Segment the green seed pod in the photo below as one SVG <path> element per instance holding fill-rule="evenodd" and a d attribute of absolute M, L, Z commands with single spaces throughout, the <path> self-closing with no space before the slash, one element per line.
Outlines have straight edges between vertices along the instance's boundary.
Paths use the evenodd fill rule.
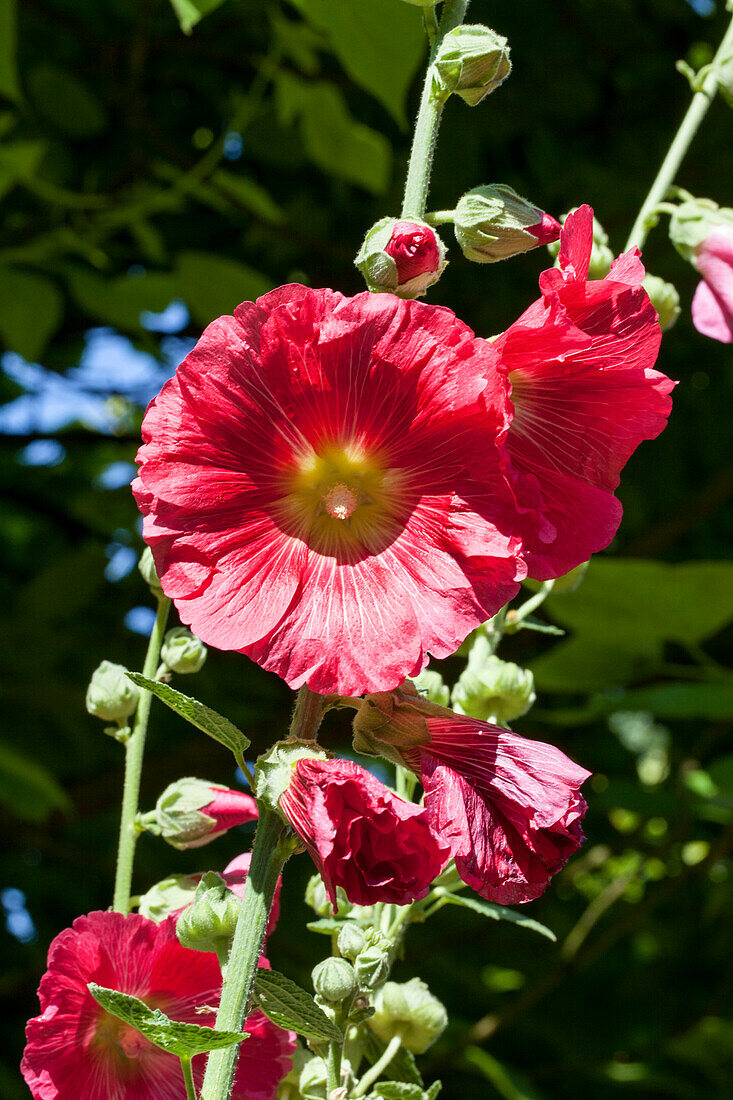
<path fill-rule="evenodd" d="M 389 960 L 387 955 L 377 947 L 368 947 L 357 956 L 354 962 L 354 968 L 357 982 L 360 989 L 369 990 L 374 989 L 387 978 L 389 970 Z"/>
<path fill-rule="evenodd" d="M 174 913 L 178 912 L 193 901 L 196 889 L 200 880 L 200 876 L 192 876 L 180 874 L 173 874 L 157 883 L 139 898 L 138 910 L 141 915 L 158 923 Z"/>
<path fill-rule="evenodd" d="M 240 905 L 239 899 L 225 884 L 223 878 L 215 872 L 207 872 L 202 878 L 196 890 L 192 904 L 180 915 L 176 927 L 177 937 L 182 946 L 195 950 L 207 952 L 216 952 L 219 957 L 226 957 L 235 931 Z"/>
<path fill-rule="evenodd" d="M 364 934 L 357 924 L 348 921 L 341 929 L 338 936 L 338 949 L 341 955 L 345 958 L 353 961 L 360 952 L 363 951 L 366 944 L 366 940 Z"/>
<path fill-rule="evenodd" d="M 174 627 L 166 633 L 161 650 L 161 659 L 170 671 L 180 674 L 189 674 L 198 672 L 203 666 L 206 660 L 208 649 L 187 627 Z"/>
<path fill-rule="evenodd" d="M 354 993 L 356 989 L 356 982 L 354 969 L 350 963 L 344 959 L 331 957 L 324 960 L 315 967 L 312 973 L 313 985 L 318 995 L 328 1002 L 337 1003 Z"/>
<path fill-rule="evenodd" d="M 86 708 L 89 713 L 103 720 L 119 722 L 129 717 L 135 710 L 139 702 L 140 692 L 137 686 L 128 679 L 127 670 L 124 666 L 103 660 L 93 674 L 86 693 Z"/>
<path fill-rule="evenodd" d="M 368 1025 L 384 1043 L 388 1042 L 399 1032 L 404 1046 L 414 1054 L 422 1054 L 446 1028 L 448 1020 L 445 1008 L 430 992 L 426 984 L 416 977 L 405 983 L 386 982 L 375 999 L 375 1013 L 368 1021 Z"/>

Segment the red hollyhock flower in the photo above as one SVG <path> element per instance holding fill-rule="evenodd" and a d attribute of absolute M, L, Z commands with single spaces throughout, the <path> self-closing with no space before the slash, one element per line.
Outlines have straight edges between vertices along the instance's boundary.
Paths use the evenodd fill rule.
<path fill-rule="evenodd" d="M 136 1030 L 103 1010 L 86 989 L 89 981 L 136 996 L 176 1020 L 213 1026 L 216 1012 L 198 1013 L 196 1007 L 218 1004 L 222 976 L 215 955 L 182 948 L 175 936 L 173 919 L 158 924 L 134 913 L 127 916 L 110 912 L 94 912 L 80 918 L 55 938 L 49 950 L 48 967 L 39 989 L 42 1014 L 27 1024 L 27 1044 L 20 1068 L 35 1100 L 174 1100 L 185 1100 L 186 1090 L 178 1058 L 155 1047 Z M 251 1036 L 242 1044 L 232 1096 L 233 1100 L 273 1100 L 279 1081 L 289 1072 L 296 1036 L 278 1028 L 257 1011 L 246 1020 L 245 1029 Z M 204 1055 L 193 1059 L 194 1077 L 200 1086 L 206 1064 Z"/>
<path fill-rule="evenodd" d="M 397 221 L 394 226 L 391 237 L 384 250 L 395 262 L 397 269 L 398 282 L 400 287 L 421 276 L 438 274 L 441 267 L 442 259 L 435 232 L 427 225 L 406 221 Z"/>
<path fill-rule="evenodd" d="M 588 806 L 578 790 L 590 774 L 551 745 L 526 739 L 488 723 L 453 717 L 426 719 L 429 741 L 401 752 L 405 760 L 420 776 L 425 792 L 425 810 L 436 834 L 449 843 L 460 877 L 484 898 L 506 905 L 531 901 L 542 894 L 553 875 L 561 869 L 584 840 L 580 822 Z"/>
<path fill-rule="evenodd" d="M 561 576 L 609 544 L 619 525 L 623 508 L 613 494 L 623 467 L 641 441 L 654 438 L 665 428 L 674 383 L 653 368 L 661 338 L 657 315 L 641 283 L 645 273 L 636 248 L 616 259 L 605 279 L 587 282 L 592 243 L 593 214 L 587 205 L 567 217 L 560 239 L 559 269 L 546 270 L 539 279 L 542 296 L 492 345 L 499 369 L 508 378 L 513 415 L 506 442 L 519 512 L 518 522 L 530 575 L 541 580 Z"/>
<path fill-rule="evenodd" d="M 478 397 L 491 384 L 484 367 L 488 346 L 446 309 L 367 292 L 348 299 L 335 292 L 289 285 L 214 321 L 146 412 L 135 493 L 163 589 L 173 599 L 183 621 L 208 645 L 241 651 L 297 688 L 305 682 L 317 693 L 354 694 L 391 687 L 424 668 L 429 652 L 439 657 L 453 653 L 465 636 L 513 597 L 525 572 L 511 524 L 512 507 L 493 442 L 505 429 L 506 410 Z"/>
<path fill-rule="evenodd" d="M 301 759 L 296 765 L 287 791 L 280 798 L 280 808 L 304 843 L 322 877 L 335 912 L 337 908 L 336 888 L 341 886 L 352 903 L 365 906 L 386 902 L 403 905 L 426 896 L 432 881 L 441 871 L 449 856 L 447 846 L 432 835 L 424 809 L 398 797 L 370 773 L 352 761 Z"/>
<path fill-rule="evenodd" d="M 733 343 L 733 225 L 722 225 L 712 229 L 704 241 L 695 250 L 693 263 L 703 277 L 696 290 L 691 307 L 693 324 L 700 333 L 724 343 Z"/>

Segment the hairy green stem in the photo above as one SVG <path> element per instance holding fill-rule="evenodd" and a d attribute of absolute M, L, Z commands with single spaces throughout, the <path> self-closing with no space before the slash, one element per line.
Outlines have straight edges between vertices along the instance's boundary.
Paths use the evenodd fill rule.
<path fill-rule="evenodd" d="M 125 744 L 125 772 L 113 904 L 114 911 L 124 914 L 129 913 L 134 856 L 139 831 L 136 825 L 144 749 L 153 694 L 142 688 L 130 737 Z M 170 606 L 170 602 L 165 596 L 158 600 L 157 612 L 143 668 L 143 675 L 149 679 L 154 679 L 159 666 L 160 653 Z"/>
<path fill-rule="evenodd" d="M 250 865 L 222 989 L 215 1027 L 221 1030 L 242 1031 L 252 995 L 258 965 L 262 950 L 266 928 L 279 875 L 292 847 L 286 837 L 286 826 L 278 814 L 267 805 L 260 803 L 258 825 L 253 844 Z M 200 1100 L 229 1100 L 239 1047 L 235 1045 L 210 1053 Z"/>
<path fill-rule="evenodd" d="M 655 212 L 659 203 L 665 198 L 686 153 L 716 94 L 721 66 L 733 51 L 733 18 L 699 90 L 695 94 L 637 217 L 625 247 L 625 251 L 634 246 L 641 248 L 654 222 Z"/>
<path fill-rule="evenodd" d="M 329 697 L 317 694 L 311 690 L 304 684 L 299 690 L 297 695 L 289 732 L 290 739 L 309 740 L 314 739 L 320 726 L 324 715 L 329 706 Z"/>
<path fill-rule="evenodd" d="M 180 1061 L 186 1088 L 186 1096 L 187 1100 L 197 1100 L 190 1058 L 181 1056 Z"/>
<path fill-rule="evenodd" d="M 439 26 L 431 44 L 430 57 L 414 132 L 408 167 L 401 217 L 423 218 L 426 208 L 434 153 L 444 102 L 434 94 L 432 64 L 445 35 L 463 22 L 469 0 L 446 0 Z"/>
<path fill-rule="evenodd" d="M 390 1041 L 382 1055 L 362 1077 L 352 1092 L 354 1098 L 364 1096 L 369 1089 L 379 1078 L 382 1073 L 398 1052 L 402 1043 L 402 1035 L 398 1032 Z"/>

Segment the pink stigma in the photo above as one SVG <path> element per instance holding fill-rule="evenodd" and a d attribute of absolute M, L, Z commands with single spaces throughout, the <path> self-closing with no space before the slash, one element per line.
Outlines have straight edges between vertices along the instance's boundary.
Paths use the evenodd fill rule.
<path fill-rule="evenodd" d="M 346 520 L 352 515 L 359 502 L 359 497 L 355 492 L 343 483 L 338 483 L 330 488 L 323 498 L 324 507 L 327 513 L 334 518 L 341 520 Z"/>

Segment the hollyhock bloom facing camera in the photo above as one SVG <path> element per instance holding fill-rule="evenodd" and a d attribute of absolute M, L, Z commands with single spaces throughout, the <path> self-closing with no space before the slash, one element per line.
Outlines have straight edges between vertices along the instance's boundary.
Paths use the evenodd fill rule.
<path fill-rule="evenodd" d="M 336 292 L 293 285 L 281 288 L 213 322 L 146 412 L 135 493 L 163 589 L 174 601 L 182 619 L 207 645 L 241 651 L 297 688 L 305 683 L 318 693 L 356 694 L 393 687 L 425 666 L 429 652 L 441 657 L 453 653 L 465 636 L 512 598 L 526 572 L 514 526 L 514 507 L 494 441 L 507 429 L 501 377 L 486 375 L 487 342 L 479 339 L 447 309 L 366 292 L 350 299 Z"/>
<path fill-rule="evenodd" d="M 27 1024 L 27 1045 L 20 1069 L 35 1100 L 170 1100 L 185 1100 L 186 1089 L 178 1058 L 158 1048 L 132 1027 L 103 1009 L 86 989 L 89 981 L 133 995 L 176 1020 L 213 1027 L 222 979 L 216 955 L 183 948 L 176 938 L 173 919 L 158 924 L 134 913 L 127 916 L 112 912 L 94 912 L 80 918 L 56 937 L 49 950 L 48 967 L 39 989 L 42 1014 Z M 249 1036 L 242 1045 L 232 1095 L 233 1100 L 272 1100 L 282 1077 L 289 1071 L 295 1044 L 295 1034 L 279 1029 L 256 1011 L 244 1023 Z M 201 1085 L 206 1060 L 204 1055 L 192 1059 L 195 1082 Z M 210 1011 L 198 1012 L 201 1006 L 212 1006 Z"/>
<path fill-rule="evenodd" d="M 655 438 L 666 425 L 674 383 L 654 368 L 661 337 L 657 314 L 641 284 L 645 273 L 636 248 L 615 260 L 605 279 L 587 281 L 593 238 L 593 212 L 587 205 L 567 217 L 560 239 L 559 267 L 544 272 L 539 279 L 542 297 L 491 345 L 498 369 L 508 381 L 511 423 L 506 439 L 509 476 L 513 479 L 525 557 L 531 577 L 547 580 L 564 574 L 609 544 L 621 522 L 622 506 L 613 494 L 623 467 L 642 440 Z"/>
<path fill-rule="evenodd" d="M 436 836 L 448 844 L 461 878 L 485 899 L 504 904 L 516 904 L 536 899 L 584 840 L 580 823 L 588 806 L 578 791 L 590 774 L 551 745 L 529 740 L 494 725 L 464 717 L 421 698 L 408 683 L 402 690 L 368 696 L 361 704 L 354 723 L 356 749 L 385 754 L 414 771 L 425 787 L 425 811 Z"/>
<path fill-rule="evenodd" d="M 448 845 L 433 836 L 424 809 L 398 797 L 370 773 L 351 761 L 302 759 L 295 765 L 288 788 L 280 798 L 280 808 L 303 841 L 321 875 L 335 912 L 337 908 L 336 888 L 340 886 L 352 904 L 369 906 L 379 902 L 406 904 L 426 896 L 431 882 L 439 874 L 449 857 Z"/>

